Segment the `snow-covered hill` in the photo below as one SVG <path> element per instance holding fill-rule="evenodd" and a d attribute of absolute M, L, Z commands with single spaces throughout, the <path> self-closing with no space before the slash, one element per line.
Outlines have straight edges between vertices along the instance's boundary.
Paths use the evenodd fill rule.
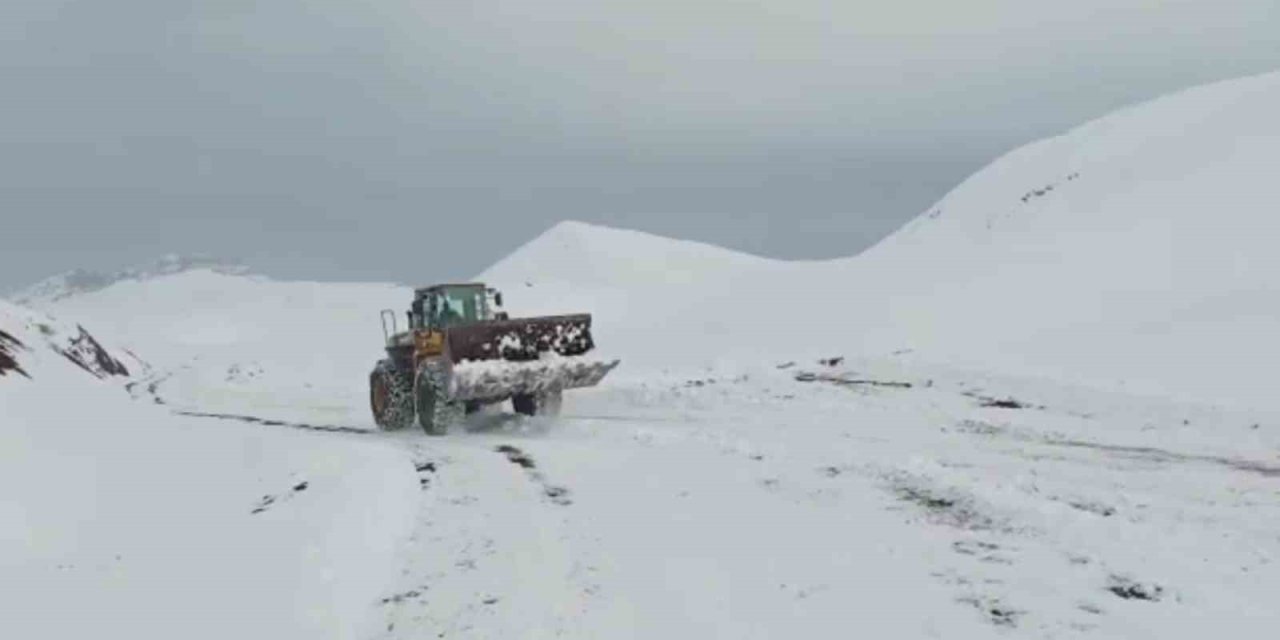
<path fill-rule="evenodd" d="M 619 375 L 718 363 L 910 352 L 913 358 L 968 367 L 1040 375 L 1103 387 L 1247 405 L 1280 405 L 1271 391 L 1271 337 L 1280 332 L 1280 255 L 1271 246 L 1280 226 L 1273 214 L 1280 201 L 1280 183 L 1269 178 L 1280 158 L 1280 73 L 1203 86 L 1133 107 L 1007 154 L 968 180 L 894 235 L 857 257 L 815 262 L 767 260 L 703 244 L 572 222 L 560 223 L 478 276 L 504 289 L 514 314 L 593 311 L 600 345 L 626 362 Z M 227 368 L 283 354 L 293 378 L 350 371 L 356 386 L 378 348 L 377 310 L 406 306 L 408 289 L 385 285 L 285 283 L 220 270 L 172 268 L 147 278 L 127 278 L 94 292 L 44 294 L 39 304 L 92 320 L 149 352 L 222 358 Z M 405 279 L 428 284 L 431 274 L 406 274 Z"/>
<path fill-rule="evenodd" d="M 368 632 L 368 602 L 377 598 L 393 569 L 390 557 L 410 524 L 418 490 L 411 459 L 396 444 L 365 439 L 345 441 L 236 423 L 215 423 L 172 414 L 166 406 L 131 400 L 125 389 L 145 384 L 153 372 L 127 352 L 104 345 L 79 325 L 0 300 L 0 575 L 0 601 L 4 602 L 0 636 L 8 638 L 70 638 L 94 636 L 145 638 L 225 638 L 251 631 L 279 638 L 352 638 Z"/>
<path fill-rule="evenodd" d="M 390 307 L 402 315 L 412 294 L 408 288 L 385 284 L 282 282 L 259 276 L 198 267 L 142 280 L 127 279 L 100 290 L 66 297 L 44 306 L 66 316 L 90 319 L 101 332 L 115 337 L 156 364 L 157 371 L 144 387 L 151 396 L 178 406 L 208 410 L 270 412 L 305 402 L 313 410 L 320 405 L 330 407 L 333 420 L 366 420 L 367 374 L 373 362 L 382 356 L 382 335 L 377 312 Z"/>
<path fill-rule="evenodd" d="M 1280 229 L 1280 183 L 1272 178 L 1280 159 L 1280 72 L 1200 87 L 1130 108 L 1012 152 L 966 181 L 929 211 L 848 265 L 855 290 L 866 291 L 865 281 L 874 276 L 885 281 L 874 294 L 870 339 L 887 343 L 900 342 L 936 357 L 1094 382 L 1126 381 L 1128 388 L 1177 396 L 1276 404 L 1272 385 L 1275 336 L 1280 335 L 1280 257 L 1273 246 Z"/>
<path fill-rule="evenodd" d="M 89 376 L 101 380 L 114 380 L 148 372 L 149 366 L 128 350 L 103 346 L 96 337 L 82 326 L 60 320 L 46 314 L 5 301 L 0 299 L 0 375 L 15 373 L 28 379 L 50 372 L 56 380 Z M 69 363 L 78 371 L 66 373 Z"/>
<path fill-rule="evenodd" d="M 19 304 L 34 305 L 46 305 L 72 296 L 101 290 L 123 281 L 143 281 L 196 269 L 205 269 L 226 274 L 241 274 L 249 272 L 247 267 L 222 260 L 201 256 L 182 256 L 171 254 L 162 257 L 152 263 L 128 268 L 111 273 L 107 273 L 78 269 L 50 277 L 12 293 L 6 297 Z"/>
<path fill-rule="evenodd" d="M 1008 154 L 974 176 L 898 232 L 858 257 L 820 262 L 776 262 L 734 254 L 713 247 L 573 223 L 561 224 L 488 270 L 482 277 L 506 286 L 514 306 L 548 309 L 567 303 L 597 311 L 603 344 L 614 344 L 639 364 L 678 363 L 692 357 L 784 357 L 788 354 L 913 352 L 916 358 L 1058 378 L 1161 395 L 1274 406 L 1272 344 L 1280 331 L 1280 254 L 1272 247 L 1279 230 L 1280 183 L 1270 178 L 1280 158 L 1280 73 L 1197 88 L 1130 108 Z"/>

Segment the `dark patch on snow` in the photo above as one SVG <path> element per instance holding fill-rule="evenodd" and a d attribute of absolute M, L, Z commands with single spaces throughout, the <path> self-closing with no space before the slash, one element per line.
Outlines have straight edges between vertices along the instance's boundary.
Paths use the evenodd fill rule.
<path fill-rule="evenodd" d="M 1024 615 L 1025 611 L 1018 610 L 1003 604 L 999 599 L 973 596 L 967 596 L 959 599 L 959 601 L 972 606 L 984 615 L 987 620 L 996 626 L 1007 627 L 1015 627 L 1019 618 Z"/>
<path fill-rule="evenodd" d="M 30 378 L 30 375 L 25 372 L 18 363 L 15 354 L 18 349 L 25 349 L 25 345 L 15 337 L 0 329 L 0 376 L 5 376 L 10 371 L 14 371 L 25 377 Z"/>
<path fill-rule="evenodd" d="M 1019 409 L 1027 408 L 1025 407 L 1029 406 L 1011 398 L 1004 399 L 993 399 L 983 401 L 982 406 L 990 408 Z"/>
<path fill-rule="evenodd" d="M 866 379 L 853 377 L 849 374 L 835 374 L 801 371 L 794 374 L 794 379 L 799 382 L 824 382 L 839 386 L 865 386 L 899 388 L 909 389 L 913 387 L 912 383 L 907 382 Z"/>
<path fill-rule="evenodd" d="M 1001 528 L 994 518 L 980 511 L 974 500 L 954 489 L 950 490 L 932 486 L 927 479 L 903 473 L 890 474 L 890 489 L 899 499 L 922 507 L 931 522 L 971 531 L 990 530 Z"/>
<path fill-rule="evenodd" d="M 542 486 L 542 494 L 553 503 L 560 506 L 567 506 L 572 504 L 569 489 L 562 486 L 550 484 L 542 473 L 537 470 L 536 465 L 532 457 L 515 446 L 509 445 L 501 445 L 495 448 L 495 451 L 504 455 L 509 461 L 525 470 L 530 479 Z"/>
<path fill-rule="evenodd" d="M 274 504 L 277 498 L 274 496 L 269 494 L 264 496 L 251 511 L 250 514 L 257 514 L 266 511 L 270 506 Z"/>
<path fill-rule="evenodd" d="M 420 598 L 424 596 L 424 592 L 428 589 L 425 585 L 420 587 L 391 595 L 380 599 L 380 604 L 384 605 L 399 604 L 405 601 Z"/>
<path fill-rule="evenodd" d="M 536 469 L 536 464 L 532 458 L 518 448 L 510 445 L 500 445 L 494 450 L 505 455 L 509 461 L 527 470 Z"/>
<path fill-rule="evenodd" d="M 567 506 L 573 504 L 570 496 L 570 492 L 567 488 L 553 485 L 546 485 L 544 488 L 544 495 L 554 503 L 561 506 Z"/>
<path fill-rule="evenodd" d="M 952 508 L 957 504 L 954 499 L 946 497 L 939 497 L 919 488 L 911 487 L 900 487 L 895 491 L 900 498 L 913 502 L 932 510 L 943 510 Z"/>
<path fill-rule="evenodd" d="M 270 494 L 264 495 L 252 509 L 249 514 L 255 515 L 266 511 L 274 505 L 281 501 L 291 499 L 293 495 L 307 490 L 309 486 L 309 482 L 303 481 L 292 486 L 289 493 L 285 493 L 283 496 Z"/>
<path fill-rule="evenodd" d="M 226 382 L 247 381 L 261 376 L 264 372 L 261 366 L 256 364 L 247 365 L 234 364 L 228 367 L 225 379 Z"/>
<path fill-rule="evenodd" d="M 830 358 L 822 359 L 818 360 L 818 363 L 824 366 L 831 367 L 835 367 L 840 365 L 845 361 L 845 357 L 841 356 L 836 356 Z"/>
<path fill-rule="evenodd" d="M 1126 576 L 1110 575 L 1106 590 L 1123 599 L 1130 600 L 1161 601 L 1165 589 L 1159 585 L 1152 583 L 1142 583 Z"/>
<path fill-rule="evenodd" d="M 1079 604 L 1077 608 L 1082 611 L 1095 615 L 1101 615 L 1105 612 L 1097 605 L 1088 602 Z"/>
<path fill-rule="evenodd" d="M 363 435 L 374 435 L 378 432 L 348 426 L 328 425 L 321 425 L 290 422 L 272 419 L 266 419 L 253 416 L 230 414 L 198 412 L 194 411 L 181 411 L 175 410 L 173 414 L 183 416 L 227 420 L 270 426 L 281 426 L 303 430 L 336 433 L 347 433 Z"/>
<path fill-rule="evenodd" d="M 1082 511 L 1095 514 L 1104 517 L 1110 517 L 1116 513 L 1116 509 L 1108 505 L 1099 502 L 1082 500 L 1067 501 L 1067 504 L 1073 508 Z"/>
<path fill-rule="evenodd" d="M 1048 408 L 1043 405 L 1035 405 L 1021 401 L 1007 396 L 1003 398 L 982 395 L 974 391 L 964 391 L 962 395 L 978 400 L 981 407 L 988 408 L 1013 409 L 1015 410 L 1024 409 L 1029 409 L 1044 410 Z"/>
<path fill-rule="evenodd" d="M 794 367 L 797 363 L 793 361 L 788 361 L 788 362 L 777 364 L 776 368 L 780 370 L 785 370 Z"/>
<path fill-rule="evenodd" d="M 959 540 L 952 544 L 954 551 L 963 555 L 967 555 L 976 556 L 982 554 L 989 554 L 1000 549 L 999 545 L 992 543 L 979 540 Z"/>
<path fill-rule="evenodd" d="M 168 404 L 158 393 L 159 386 L 164 382 L 173 376 L 175 372 L 171 371 L 155 375 L 146 379 L 133 381 L 126 383 L 125 388 L 128 393 L 136 399 L 135 389 L 144 384 L 145 384 L 145 393 L 151 397 L 154 404 L 161 405 Z"/>
<path fill-rule="evenodd" d="M 963 433 L 986 436 L 994 436 L 1004 433 L 1006 429 L 1004 427 L 987 422 L 976 420 L 963 420 L 955 426 L 956 430 Z"/>
<path fill-rule="evenodd" d="M 437 468 L 435 463 L 430 461 L 419 462 L 414 464 L 415 470 L 419 476 L 419 483 L 421 488 L 425 489 L 429 487 L 431 482 L 431 475 L 435 473 Z"/>
<path fill-rule="evenodd" d="M 1057 186 L 1055 183 L 1050 183 L 1041 188 L 1032 190 L 1023 195 L 1020 199 L 1023 203 L 1027 203 L 1034 199 L 1043 197 L 1054 191 Z M 1066 181 L 1073 181 L 1079 178 L 1079 172 L 1074 172 L 1066 176 Z"/>
<path fill-rule="evenodd" d="M 1258 461 L 1220 456 L 1179 453 L 1152 447 L 1113 445 L 1087 441 L 1050 439 L 1043 441 L 1047 444 L 1056 446 L 1091 449 L 1154 462 L 1199 462 L 1217 464 L 1237 470 L 1255 473 L 1268 477 L 1280 477 L 1280 466 L 1271 465 Z"/>

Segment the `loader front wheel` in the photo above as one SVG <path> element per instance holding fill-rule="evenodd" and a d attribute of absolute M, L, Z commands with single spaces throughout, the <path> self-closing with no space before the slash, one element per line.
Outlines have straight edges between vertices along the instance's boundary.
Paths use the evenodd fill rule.
<path fill-rule="evenodd" d="M 409 377 L 397 369 L 389 361 L 380 361 L 370 375 L 370 402 L 374 420 L 379 428 L 386 431 L 402 429 L 412 422 L 414 415 L 414 404 Z"/>
<path fill-rule="evenodd" d="M 419 424 L 428 435 L 437 436 L 447 435 L 450 424 L 457 420 L 457 414 L 461 413 L 461 407 L 445 398 L 444 384 L 432 368 L 424 364 L 417 372 L 415 384 L 415 398 Z"/>

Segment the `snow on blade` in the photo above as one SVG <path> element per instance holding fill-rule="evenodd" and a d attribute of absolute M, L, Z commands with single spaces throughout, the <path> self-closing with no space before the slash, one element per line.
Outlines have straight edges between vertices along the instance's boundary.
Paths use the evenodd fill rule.
<path fill-rule="evenodd" d="M 500 398 L 516 394 L 538 394 L 553 391 L 595 386 L 612 370 L 619 364 L 619 360 L 604 360 L 585 356 L 561 357 L 554 354 L 545 354 L 539 360 L 527 361 L 486 360 L 482 361 L 465 361 L 454 366 L 450 387 L 450 395 L 457 400 Z"/>

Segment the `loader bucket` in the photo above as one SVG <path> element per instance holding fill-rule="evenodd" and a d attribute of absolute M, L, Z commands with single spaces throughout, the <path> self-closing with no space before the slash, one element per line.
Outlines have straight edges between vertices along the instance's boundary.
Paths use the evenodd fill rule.
<path fill-rule="evenodd" d="M 533 361 L 550 354 L 569 357 L 582 355 L 592 350 L 594 345 L 590 330 L 592 318 L 590 314 L 577 314 L 494 321 L 449 328 L 447 332 L 448 352 L 452 362 L 499 360 L 514 361 Z"/>
<path fill-rule="evenodd" d="M 588 314 L 575 314 L 488 322 L 452 328 L 447 331 L 448 354 L 453 367 L 448 394 L 455 400 L 496 400 L 520 394 L 541 394 L 576 388 L 595 386 L 618 364 L 618 360 L 599 360 L 586 354 L 595 348 L 590 329 L 592 317 Z"/>

